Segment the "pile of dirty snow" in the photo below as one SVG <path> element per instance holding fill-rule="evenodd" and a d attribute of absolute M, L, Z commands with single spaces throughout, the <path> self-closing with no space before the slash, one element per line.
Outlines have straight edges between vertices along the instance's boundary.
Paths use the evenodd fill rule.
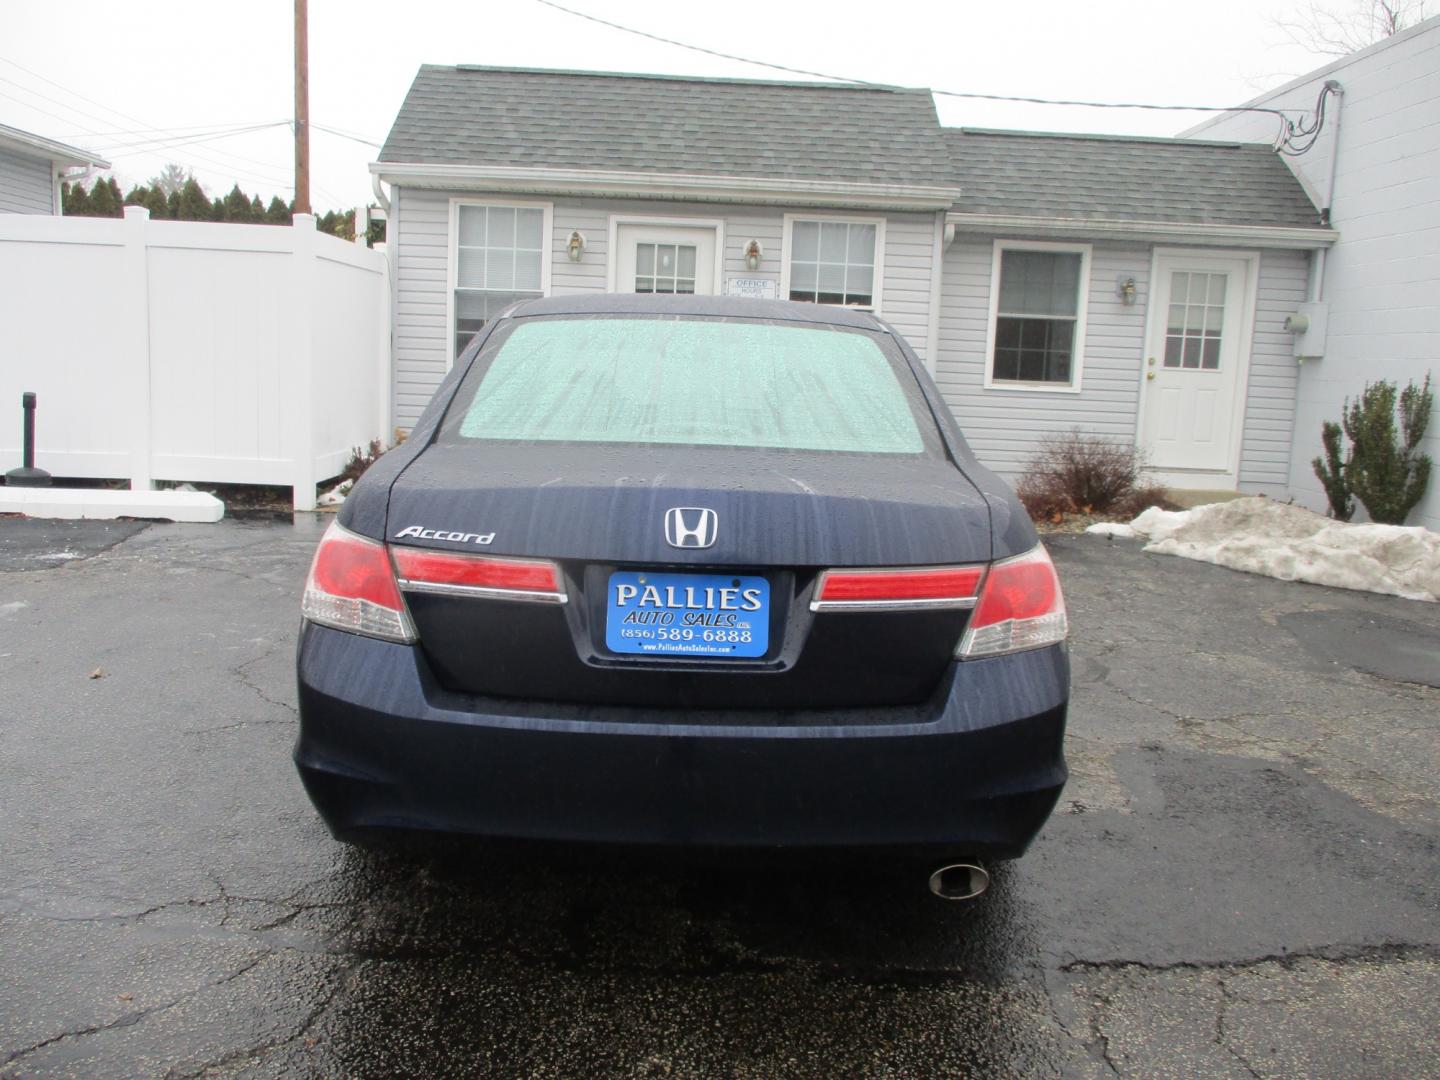
<path fill-rule="evenodd" d="M 1440 601 L 1440 534 L 1423 528 L 1339 522 L 1301 508 L 1260 497 L 1252 497 L 1175 512 L 1149 508 L 1128 524 L 1095 524 L 1085 531 L 1090 533 L 1147 539 L 1146 551 L 1175 555 L 1276 578 L 1395 595 L 1414 600 Z"/>

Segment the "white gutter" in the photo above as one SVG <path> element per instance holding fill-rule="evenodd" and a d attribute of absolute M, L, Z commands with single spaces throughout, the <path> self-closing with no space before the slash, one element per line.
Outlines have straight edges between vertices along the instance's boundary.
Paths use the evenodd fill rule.
<path fill-rule="evenodd" d="M 895 185 L 772 178 L 636 172 L 620 170 L 589 170 L 376 162 L 370 165 L 371 174 L 392 184 L 447 189 L 753 203 L 776 205 L 856 207 L 920 211 L 946 210 L 954 204 L 960 193 L 957 187 Z"/>
<path fill-rule="evenodd" d="M 58 168 L 77 167 L 107 169 L 111 167 L 109 162 L 85 150 L 8 126 L 0 123 L 0 145 L 8 146 L 32 156 L 46 157 Z"/>
<path fill-rule="evenodd" d="M 1258 247 L 1310 250 L 1327 248 L 1339 238 L 1338 230 L 1318 227 L 1289 227 L 1069 218 L 1050 218 L 952 212 L 946 215 L 947 223 L 970 233 L 1021 233 L 1070 238 L 1121 239 L 1213 245 L 1241 244 Z"/>

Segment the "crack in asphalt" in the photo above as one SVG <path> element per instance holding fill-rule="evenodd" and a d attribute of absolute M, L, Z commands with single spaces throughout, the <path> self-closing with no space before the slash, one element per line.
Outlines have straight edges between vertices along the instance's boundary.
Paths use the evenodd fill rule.
<path fill-rule="evenodd" d="M 310 1032 L 344 989 L 348 990 L 353 970 L 348 968 L 341 971 L 320 1002 L 305 1015 L 289 1033 L 256 1044 L 232 1051 L 218 1058 L 208 1060 L 189 1071 L 181 1072 L 172 1067 L 165 1074 L 166 1080 L 197 1080 L 214 1070 L 243 1061 L 249 1060 L 257 1064 L 271 1051 L 306 1039 Z"/>
<path fill-rule="evenodd" d="M 1225 1021 L 1229 1004 L 1235 999 L 1224 977 L 1219 977 L 1217 983 L 1221 998 L 1216 1013 L 1215 1044 L 1230 1054 L 1255 1080 L 1262 1080 L 1261 1075 L 1251 1064 L 1240 1051 L 1229 1043 L 1225 1029 Z"/>
<path fill-rule="evenodd" d="M 265 702 L 269 704 L 286 710 L 292 714 L 298 716 L 298 708 L 293 704 L 270 697 L 260 685 L 250 678 L 247 669 L 267 659 L 275 653 L 282 643 L 272 641 L 263 653 L 230 669 L 230 673 Z M 227 729 L 236 725 L 226 725 Z"/>
<path fill-rule="evenodd" d="M 65 1040 L 85 1037 L 134 1026 L 151 1016 L 167 1011 L 209 989 L 233 982 L 255 968 L 266 959 L 274 954 L 274 950 L 267 948 L 258 956 L 217 979 L 211 980 L 166 1002 L 140 1009 L 106 1023 L 90 1025 L 84 1028 L 69 1030 L 46 1038 L 29 1046 L 10 1052 L 1 1064 L 10 1065 Z"/>
<path fill-rule="evenodd" d="M 1370 945 L 1336 944 L 1298 951 L 1270 954 L 1230 961 L 1176 961 L 1160 964 L 1128 959 L 1098 960 L 1072 960 L 1061 965 L 1057 970 L 1067 974 L 1102 972 L 1139 971 L 1152 974 L 1180 971 L 1211 972 L 1238 972 L 1273 963 L 1288 970 L 1306 959 L 1341 963 L 1374 960 L 1440 959 L 1440 944 L 1389 942 Z"/>

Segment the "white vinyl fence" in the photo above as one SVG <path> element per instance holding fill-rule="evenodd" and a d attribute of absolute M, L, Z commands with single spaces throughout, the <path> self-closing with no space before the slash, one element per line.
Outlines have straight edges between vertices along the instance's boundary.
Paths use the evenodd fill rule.
<path fill-rule="evenodd" d="M 124 220 L 0 214 L 0 472 L 20 464 L 22 391 L 38 394 L 36 464 L 58 477 L 120 478 L 143 490 L 160 480 L 293 486 L 296 509 L 314 509 L 316 482 L 339 474 L 352 450 L 386 434 L 389 421 L 389 287 L 385 255 L 315 231 L 313 217 L 298 214 L 292 227 L 151 221 L 145 209 L 127 206 Z"/>

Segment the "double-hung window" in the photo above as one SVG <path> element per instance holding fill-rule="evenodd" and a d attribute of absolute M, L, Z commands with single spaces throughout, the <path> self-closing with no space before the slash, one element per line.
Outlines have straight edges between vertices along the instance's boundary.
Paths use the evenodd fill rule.
<path fill-rule="evenodd" d="M 548 247 L 545 236 L 545 208 L 534 206 L 485 205 L 461 202 L 455 204 L 455 231 L 454 356 L 458 356 L 472 338 L 492 318 L 514 301 L 543 296 Z"/>
<path fill-rule="evenodd" d="M 997 242 L 992 287 L 994 302 L 990 357 L 990 386 L 1013 385 L 1049 389 L 1079 389 L 1084 327 L 1084 302 L 1088 284 L 1089 249 L 1037 244 Z"/>
<path fill-rule="evenodd" d="M 796 217 L 787 219 L 786 296 L 791 300 L 877 309 L 880 304 L 877 274 L 883 242 L 883 223 L 878 220 L 809 219 Z"/>

